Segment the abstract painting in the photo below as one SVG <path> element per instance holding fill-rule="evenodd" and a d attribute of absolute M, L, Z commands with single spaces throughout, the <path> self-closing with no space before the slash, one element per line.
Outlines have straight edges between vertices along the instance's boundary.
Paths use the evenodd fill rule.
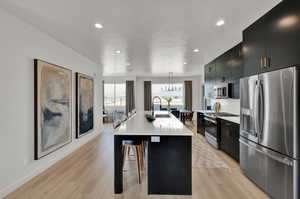
<path fill-rule="evenodd" d="M 72 133 L 71 129 L 72 123 L 72 71 L 63 67 L 48 63 L 44 61 L 35 59 L 34 61 L 35 75 L 35 160 L 39 159 L 58 149 L 72 141 Z"/>
<path fill-rule="evenodd" d="M 77 115 L 76 120 L 76 138 L 78 138 L 90 132 L 94 127 L 94 82 L 92 77 L 80 73 L 76 73 L 76 111 Z"/>

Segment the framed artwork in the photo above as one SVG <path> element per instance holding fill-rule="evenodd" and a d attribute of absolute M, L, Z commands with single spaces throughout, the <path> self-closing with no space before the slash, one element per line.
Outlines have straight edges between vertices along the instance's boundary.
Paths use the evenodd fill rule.
<path fill-rule="evenodd" d="M 63 67 L 52 64 L 41 60 L 36 59 L 34 60 L 35 82 L 35 160 L 39 159 L 60 148 L 72 141 L 72 71 Z"/>
<path fill-rule="evenodd" d="M 94 126 L 94 81 L 92 77 L 80 73 L 76 73 L 76 126 L 76 138 L 78 138 L 84 135 L 85 135 L 93 130 Z"/>

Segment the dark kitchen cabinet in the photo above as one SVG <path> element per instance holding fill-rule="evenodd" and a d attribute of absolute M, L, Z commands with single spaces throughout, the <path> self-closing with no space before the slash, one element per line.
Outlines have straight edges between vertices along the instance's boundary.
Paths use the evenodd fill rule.
<path fill-rule="evenodd" d="M 206 65 L 205 66 L 205 97 L 209 98 L 213 98 L 213 88 L 215 84 L 216 80 L 215 78 L 216 74 L 216 70 L 215 61 L 213 61 Z"/>
<path fill-rule="evenodd" d="M 228 81 L 230 78 L 231 74 L 231 70 L 228 64 L 229 61 L 231 57 L 231 54 L 227 53 L 224 53 L 216 59 L 216 82 L 219 83 L 228 83 Z"/>
<path fill-rule="evenodd" d="M 226 67 L 230 69 L 230 75 L 229 82 L 234 82 L 242 77 L 243 63 L 243 43 L 239 43 L 239 44 L 235 46 L 235 47 L 230 50 L 230 59 L 228 62 L 228 67 Z"/>
<path fill-rule="evenodd" d="M 205 66 L 205 82 L 207 82 L 214 83 L 216 74 L 216 70 L 215 61 L 213 61 L 211 62 Z"/>
<path fill-rule="evenodd" d="M 242 43 L 239 43 L 239 44 L 235 46 L 220 56 L 216 59 L 216 81 L 221 83 L 223 82 L 227 83 L 234 82 L 242 76 L 243 59 L 242 52 Z"/>
<path fill-rule="evenodd" d="M 214 98 L 213 91 L 213 87 L 219 84 L 228 83 L 230 84 L 229 89 L 229 98 L 239 99 L 239 80 L 242 76 L 243 61 L 242 48 L 242 43 L 235 46 L 215 59 L 215 60 L 205 65 L 205 97 L 210 98 Z"/>
<path fill-rule="evenodd" d="M 200 112 L 197 112 L 197 132 L 203 135 L 205 135 L 205 125 L 204 114 Z"/>
<path fill-rule="evenodd" d="M 243 53 L 242 48 L 243 50 L 243 45 L 244 44 L 240 43 L 234 47 L 229 51 L 230 57 L 230 58 L 227 62 L 226 68 L 230 71 L 230 75 L 227 81 L 231 85 L 229 91 L 229 96 L 234 99 L 239 99 L 240 97 L 240 78 L 242 77 L 243 63 Z"/>
<path fill-rule="evenodd" d="M 300 45 L 297 44 L 300 42 L 300 1 L 286 0 L 281 2 L 253 24 L 243 31 L 243 39 L 244 47 L 243 51 L 244 57 L 244 63 L 243 76 L 247 76 L 270 71 L 300 64 Z"/>
<path fill-rule="evenodd" d="M 262 57 L 266 54 L 265 46 L 265 42 L 264 29 L 263 19 L 262 19 L 258 21 L 257 21 L 245 30 L 243 32 L 243 55 L 244 59 L 243 76 L 245 77 L 257 74 L 259 73 L 259 69 L 261 65 L 262 61 Z"/>
<path fill-rule="evenodd" d="M 220 149 L 230 155 L 233 153 L 233 142 L 231 128 L 231 123 L 227 122 L 221 122 L 221 134 L 220 145 Z"/>
<path fill-rule="evenodd" d="M 287 0 L 283 1 L 275 7 L 268 13 L 266 15 L 264 20 L 266 40 L 265 39 L 266 51 L 266 56 L 268 59 L 268 67 L 263 67 L 260 72 L 263 72 L 283 68 L 300 64 L 300 6 L 300 1 Z"/>
<path fill-rule="evenodd" d="M 239 124 L 238 124 L 221 119 L 220 118 L 219 124 L 220 122 L 220 136 L 221 134 L 220 143 L 220 149 L 226 153 L 234 159 L 239 162 Z"/>

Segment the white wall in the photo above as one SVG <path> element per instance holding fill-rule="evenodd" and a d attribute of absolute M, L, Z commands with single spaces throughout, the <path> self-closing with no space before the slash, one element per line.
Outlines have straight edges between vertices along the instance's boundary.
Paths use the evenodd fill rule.
<path fill-rule="evenodd" d="M 208 102 L 209 103 L 207 104 L 212 106 L 215 102 L 219 102 L 221 105 L 220 111 L 222 112 L 226 112 L 234 114 L 240 115 L 240 99 L 212 99 Z"/>
<path fill-rule="evenodd" d="M 0 51 L 0 103 L 0 198 L 13 190 L 25 182 L 46 169 L 100 133 L 102 125 L 100 117 L 101 111 L 101 94 L 100 85 L 101 71 L 100 66 L 88 60 L 88 59 L 31 26 L 0 9 L 0 22 L 1 26 L 0 43 L 1 44 Z M 67 145 L 61 149 L 37 161 L 34 160 L 34 72 L 33 59 L 37 58 L 72 69 L 74 81 L 74 72 L 81 72 L 95 77 L 95 127 L 94 132 L 79 139 L 73 138 L 73 142 Z M 73 124 L 75 124 L 75 102 L 75 85 L 73 81 Z M 75 129 L 73 125 L 73 136 L 75 133 Z"/>

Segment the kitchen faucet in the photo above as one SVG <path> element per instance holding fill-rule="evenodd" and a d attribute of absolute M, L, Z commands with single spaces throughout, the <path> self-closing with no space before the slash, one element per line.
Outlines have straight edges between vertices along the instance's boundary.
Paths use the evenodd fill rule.
<path fill-rule="evenodd" d="M 154 96 L 152 99 L 151 107 L 152 115 L 154 115 L 154 101 L 155 99 L 159 99 L 160 105 L 160 111 L 162 107 L 162 101 L 160 97 L 158 96 Z"/>

